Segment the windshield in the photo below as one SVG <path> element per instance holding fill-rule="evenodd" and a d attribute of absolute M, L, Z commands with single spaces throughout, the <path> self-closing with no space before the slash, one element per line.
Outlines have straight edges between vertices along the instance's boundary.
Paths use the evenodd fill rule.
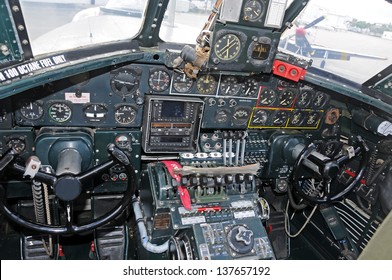
<path fill-rule="evenodd" d="M 286 51 L 291 51 L 312 58 L 314 67 L 322 68 L 357 82 L 361 84 L 391 64 L 392 60 L 392 5 L 384 0 L 375 0 L 371 1 L 363 0 L 311 0 L 308 5 L 297 18 L 293 27 L 285 32 L 282 37 L 280 47 Z M 296 47 L 289 47 L 295 45 Z"/>
<path fill-rule="evenodd" d="M 308 5 L 293 23 L 293 27 L 284 32 L 279 45 L 280 49 L 286 52 L 292 52 L 312 59 L 314 67 L 322 68 L 360 83 L 364 82 L 392 63 L 392 5 L 384 0 L 373 0 L 370 6 L 368 0 L 311 0 Z M 21 0 L 28 32 L 34 56 L 88 45 L 133 38 L 139 31 L 143 22 L 144 10 L 148 0 Z M 197 38 L 213 7 L 215 0 L 171 0 L 168 6 L 160 30 L 159 35 L 162 41 L 191 44 L 195 44 Z M 155 5 L 155 1 L 151 1 L 151 5 Z"/>
<path fill-rule="evenodd" d="M 20 0 L 23 11 L 29 37 L 31 42 L 33 54 L 37 55 L 80 47 L 95 44 L 121 40 L 134 37 L 140 29 L 142 24 L 144 9 L 148 0 Z"/>

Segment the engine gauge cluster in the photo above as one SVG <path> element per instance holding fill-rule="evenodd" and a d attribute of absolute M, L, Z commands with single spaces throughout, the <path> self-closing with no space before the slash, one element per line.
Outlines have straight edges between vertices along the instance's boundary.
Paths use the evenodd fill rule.
<path fill-rule="evenodd" d="M 324 111 L 327 107 L 330 99 L 329 95 L 321 91 L 316 91 L 312 88 L 306 86 L 299 88 L 291 84 L 278 83 L 277 87 L 271 87 L 261 86 L 260 93 L 255 107 L 252 111 L 249 123 L 248 128 L 283 128 L 306 129 L 317 129 L 324 115 Z"/>

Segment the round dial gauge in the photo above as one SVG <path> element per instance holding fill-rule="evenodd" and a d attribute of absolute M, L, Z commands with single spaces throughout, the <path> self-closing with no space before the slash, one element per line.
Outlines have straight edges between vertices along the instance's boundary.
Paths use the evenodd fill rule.
<path fill-rule="evenodd" d="M 238 80 L 234 77 L 233 76 L 229 76 L 224 78 L 221 83 L 221 92 L 220 90 L 221 95 L 231 96 L 236 95 L 237 95 L 240 89 L 240 84 L 238 84 Z"/>
<path fill-rule="evenodd" d="M 293 91 L 289 89 L 285 89 L 281 94 L 279 98 L 279 105 L 285 107 L 290 107 L 294 101 L 295 95 Z"/>
<path fill-rule="evenodd" d="M 100 104 L 90 104 L 85 107 L 83 111 L 84 111 L 84 114 L 87 119 L 92 122 L 99 122 L 103 120 L 106 116 L 108 111 L 106 107 L 104 105 Z"/>
<path fill-rule="evenodd" d="M 239 107 L 234 111 L 232 119 L 234 124 L 239 125 L 245 125 L 247 122 L 249 117 L 250 109 L 250 108 Z"/>
<path fill-rule="evenodd" d="M 167 90 L 170 84 L 170 75 L 165 71 L 161 70 L 157 70 L 153 72 L 152 72 L 149 78 L 149 84 L 150 88 L 154 91 L 158 91 L 159 92 Z"/>
<path fill-rule="evenodd" d="M 36 120 L 40 119 L 43 115 L 43 113 L 44 111 L 42 106 L 37 102 L 26 102 L 24 103 L 23 103 L 20 109 L 20 112 L 23 117 L 29 120 Z"/>
<path fill-rule="evenodd" d="M 275 102 L 276 96 L 276 92 L 272 89 L 268 88 L 264 88 L 266 89 L 263 89 L 260 95 L 259 101 L 259 105 L 268 106 Z"/>
<path fill-rule="evenodd" d="M 236 35 L 231 33 L 227 33 L 216 40 L 214 47 L 214 52 L 216 57 L 220 60 L 224 62 L 229 62 L 234 60 L 239 56 L 241 49 L 241 42 L 240 38 Z"/>
<path fill-rule="evenodd" d="M 245 3 L 243 11 L 245 21 L 249 21 L 253 22 L 258 20 L 263 15 L 264 11 L 264 5 L 262 2 L 255 0 L 250 0 Z"/>
<path fill-rule="evenodd" d="M 129 105 L 121 105 L 117 107 L 114 114 L 116 122 L 117 122 L 121 124 L 129 124 L 133 122 L 136 118 L 137 113 L 135 109 L 135 108 Z"/>
<path fill-rule="evenodd" d="M 276 126 L 284 126 L 286 124 L 288 117 L 288 112 L 286 111 L 278 111 L 275 115 L 273 119 L 273 125 Z"/>
<path fill-rule="evenodd" d="M 313 101 L 313 107 L 317 109 L 320 108 L 324 107 L 328 100 L 328 95 L 322 92 L 317 92 L 315 97 Z"/>
<path fill-rule="evenodd" d="M 308 115 L 306 122 L 307 125 L 311 126 L 315 126 L 318 122 L 320 117 L 320 113 L 318 112 L 310 112 Z"/>
<path fill-rule="evenodd" d="M 24 151 L 26 147 L 26 145 L 25 141 L 19 138 L 13 138 L 9 140 L 6 145 L 10 148 L 11 148 L 18 153 L 20 153 Z"/>
<path fill-rule="evenodd" d="M 258 109 L 254 111 L 251 122 L 251 125 L 258 125 L 260 126 L 265 125 L 268 119 L 268 113 L 264 110 Z"/>
<path fill-rule="evenodd" d="M 229 116 L 230 112 L 228 110 L 224 109 L 218 109 L 216 113 L 215 120 L 218 123 L 224 123 L 228 121 Z"/>
<path fill-rule="evenodd" d="M 294 111 L 290 119 L 290 120 L 289 124 L 293 126 L 300 126 L 304 120 L 306 113 L 303 111 Z"/>
<path fill-rule="evenodd" d="M 69 121 L 72 115 L 72 111 L 69 105 L 65 103 L 53 103 L 49 108 L 48 114 L 52 120 L 58 123 L 63 123 Z"/>
<path fill-rule="evenodd" d="M 120 71 L 116 73 L 115 73 L 110 82 L 112 90 L 117 94 L 121 95 L 122 96 L 127 96 L 129 95 L 137 89 L 139 83 L 137 75 L 131 70 L 127 69 L 124 69 Z"/>
<path fill-rule="evenodd" d="M 173 87 L 176 92 L 185 93 L 183 92 L 188 92 L 191 88 L 193 84 L 193 79 L 189 78 L 185 73 L 175 73 L 174 76 L 173 83 Z"/>
<path fill-rule="evenodd" d="M 307 90 L 303 91 L 298 95 L 297 101 L 296 103 L 298 107 L 303 108 L 308 107 L 311 101 L 313 94 L 311 91 Z"/>
<path fill-rule="evenodd" d="M 119 135 L 115 138 L 115 142 L 116 146 L 117 146 L 122 149 L 125 149 L 130 147 L 130 142 L 131 144 L 130 138 L 126 135 Z"/>
<path fill-rule="evenodd" d="M 197 85 L 197 90 L 198 90 L 200 94 L 204 94 L 209 95 L 214 94 L 217 86 L 217 83 L 215 79 L 212 75 L 204 75 L 199 78 L 196 85 Z"/>
<path fill-rule="evenodd" d="M 253 78 L 249 78 L 245 80 L 241 87 L 242 91 L 242 95 L 252 97 L 257 97 L 259 90 L 259 84 L 257 80 Z"/>

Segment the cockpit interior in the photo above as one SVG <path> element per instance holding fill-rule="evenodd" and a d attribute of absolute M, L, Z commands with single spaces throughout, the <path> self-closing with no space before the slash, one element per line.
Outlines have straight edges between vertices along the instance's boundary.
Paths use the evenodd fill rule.
<path fill-rule="evenodd" d="M 0 0 L 0 7 L 0 191 L 0 260 L 121 260 L 125 259 L 156 260 L 282 260 L 391 259 L 392 207 L 392 23 L 386 24 L 382 34 L 354 30 L 354 19 L 343 21 L 348 30 L 334 23 L 333 8 L 330 15 L 313 10 L 313 17 L 297 19 L 312 1 L 305 0 L 125 1 L 84 1 Z M 56 17 L 47 10 L 53 7 L 60 9 L 65 23 L 47 32 L 29 28 L 34 22 L 43 25 L 41 17 Z M 367 49 L 354 48 L 346 52 L 327 44 L 351 36 L 361 36 Z M 116 30 L 99 28 L 99 36 L 93 29 L 97 21 L 112 23 Z M 313 42 L 311 36 L 327 37 L 325 47 Z M 79 36 L 86 28 L 82 24 L 87 22 L 90 30 L 85 42 Z M 190 36 L 190 29 L 198 30 L 190 44 L 180 40 Z M 385 5 L 391 19 L 392 6 L 388 1 L 380 0 L 380 5 Z M 83 7 L 77 15 L 67 13 L 75 6 Z M 122 7 L 112 6 L 113 2 L 130 2 Z M 41 9 L 41 15 L 28 16 L 29 12 Z M 362 79 L 353 75 L 360 72 L 370 74 Z M 372 40 L 377 40 L 377 51 L 372 52 Z M 119 39 L 111 40 L 111 34 L 122 33 Z M 351 64 L 346 74 L 338 71 Z M 128 38 L 127 28 L 136 29 Z M 83 44 L 71 46 L 71 40 Z"/>

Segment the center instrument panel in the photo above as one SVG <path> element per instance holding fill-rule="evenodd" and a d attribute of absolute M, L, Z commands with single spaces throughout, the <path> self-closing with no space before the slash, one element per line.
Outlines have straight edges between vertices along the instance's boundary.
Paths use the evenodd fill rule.
<path fill-rule="evenodd" d="M 240 130 L 250 132 L 254 129 L 284 129 L 317 130 L 322 123 L 330 101 L 330 95 L 318 88 L 301 82 L 297 83 L 267 74 L 245 76 L 228 73 L 201 73 L 196 80 L 163 65 L 137 64 L 129 64 L 88 72 L 29 90 L 15 97 L 10 97 L 2 104 L 4 116 L 0 126 L 4 128 L 13 128 L 13 122 L 20 132 L 13 131 L 11 136 L 3 137 L 0 151 L 11 145 L 18 145 L 20 150 L 35 144 L 19 144 L 32 138 L 31 128 L 38 129 L 44 127 L 87 127 L 95 129 L 114 128 L 118 130 L 142 128 L 144 153 L 159 152 L 222 152 L 223 142 L 217 145 L 216 141 L 205 141 L 217 130 Z M 28 130 L 28 135 L 18 136 L 24 130 Z M 211 134 L 206 138 L 206 132 Z"/>

